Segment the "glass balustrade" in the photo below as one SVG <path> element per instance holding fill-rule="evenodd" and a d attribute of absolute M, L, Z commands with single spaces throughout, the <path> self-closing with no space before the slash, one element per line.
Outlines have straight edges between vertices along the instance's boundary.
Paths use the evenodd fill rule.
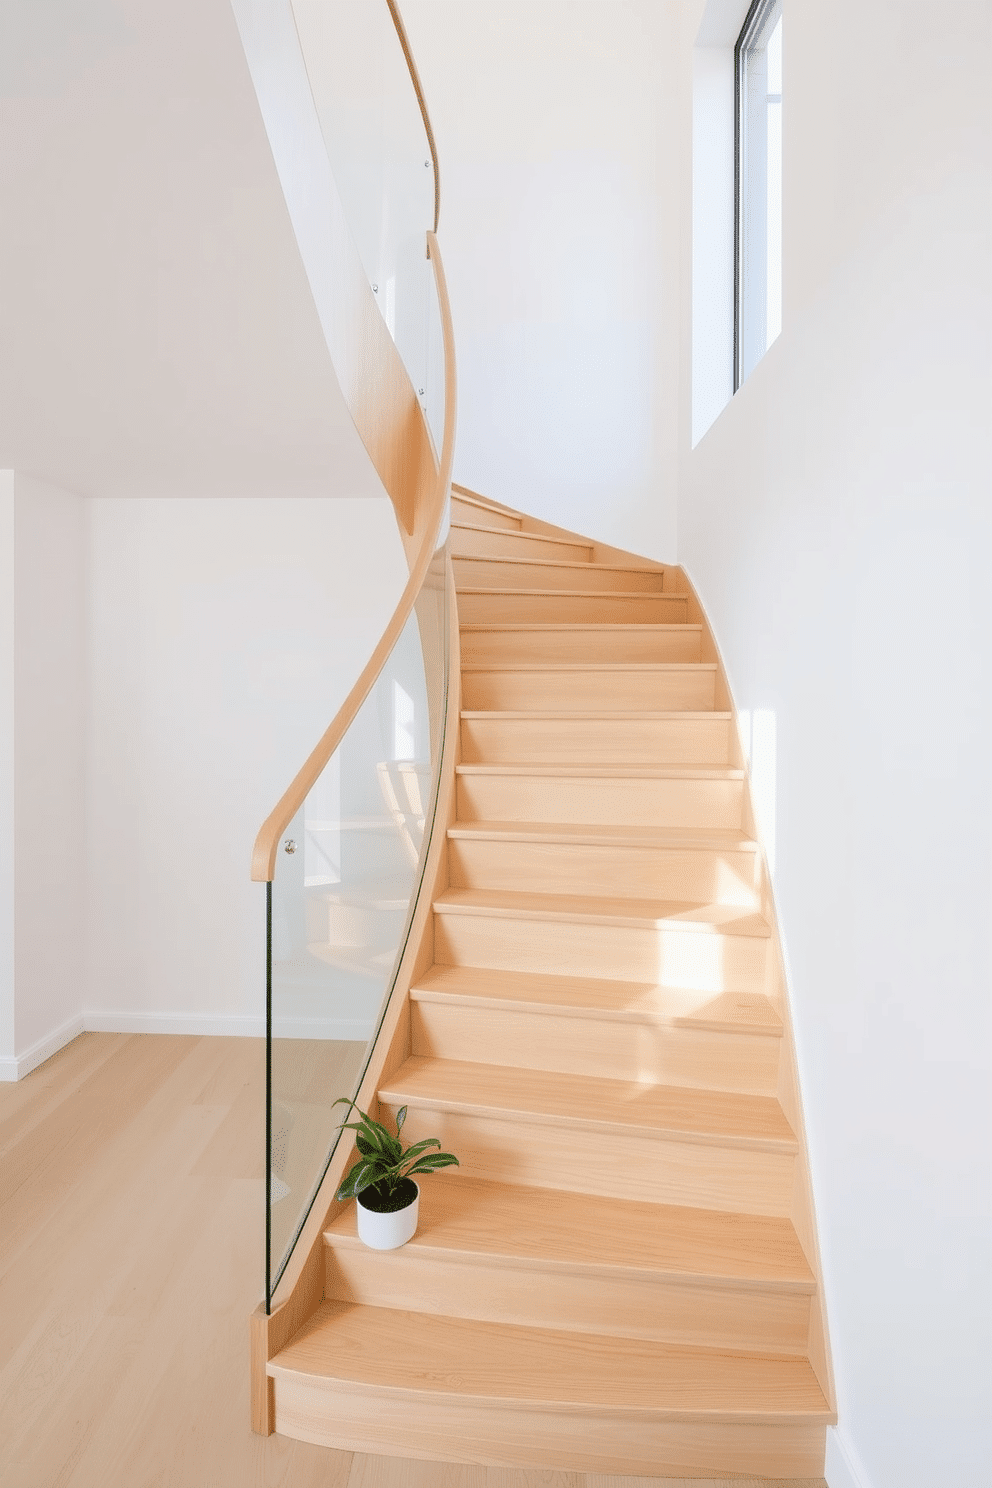
<path fill-rule="evenodd" d="M 344 1108 L 332 1106 L 338 1096 L 355 1096 L 404 950 L 431 837 L 445 720 L 448 624 L 446 543 L 435 555 L 411 616 L 351 725 L 280 840 L 274 877 L 269 886 L 269 1056 L 267 1295 L 271 1297 L 332 1157 Z"/>
<path fill-rule="evenodd" d="M 432 136 L 395 0 L 286 0 L 261 8 L 235 0 L 235 8 L 286 197 L 346 401 L 400 519 L 412 576 L 388 635 L 400 632 L 382 666 L 364 671 L 360 707 L 349 701 L 259 834 L 252 873 L 267 881 L 266 1308 L 267 1312 L 333 1157 L 343 1117 L 337 1098 L 357 1095 L 400 967 L 417 904 L 433 829 L 445 731 L 449 617 L 448 486 L 454 434 L 453 347 L 442 266 L 427 257 L 428 235 L 436 229 L 439 197 Z M 380 334 L 363 272 L 425 416 L 421 425 L 388 338 Z"/>
<path fill-rule="evenodd" d="M 436 449 L 440 447 L 437 355 L 430 342 L 436 322 L 432 309 L 433 276 L 426 256 L 425 233 L 436 228 L 436 168 L 431 143 L 393 18 L 385 0 L 292 0 L 301 48 L 330 163 L 352 235 L 381 312 L 424 409 L 429 412 Z"/>

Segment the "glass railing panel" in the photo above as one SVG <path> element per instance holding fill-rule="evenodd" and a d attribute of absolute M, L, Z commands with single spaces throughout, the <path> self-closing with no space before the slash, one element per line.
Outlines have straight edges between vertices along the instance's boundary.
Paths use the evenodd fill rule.
<path fill-rule="evenodd" d="M 333 175 L 355 243 L 381 311 L 422 405 L 429 394 L 429 296 L 432 277 L 425 250 L 425 234 L 435 226 L 435 170 L 431 147 L 402 47 L 385 0 L 292 0 L 301 47 Z"/>
<path fill-rule="evenodd" d="M 269 898 L 270 1087 L 268 1174 L 267 1295 L 270 1299 L 334 1152 L 344 1108 L 332 1105 L 338 1096 L 355 1096 L 405 947 L 431 834 L 440 768 L 446 706 L 448 630 L 445 544 L 435 556 L 411 614 L 369 694 L 281 840 Z"/>

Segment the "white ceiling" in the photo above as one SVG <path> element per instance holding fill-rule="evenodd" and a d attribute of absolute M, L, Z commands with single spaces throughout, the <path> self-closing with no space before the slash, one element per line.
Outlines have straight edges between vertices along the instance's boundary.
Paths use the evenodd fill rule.
<path fill-rule="evenodd" d="M 382 493 L 341 399 L 292 231 L 228 0 L 1 0 L 0 25 L 0 465 L 33 473 L 82 493 L 116 495 L 353 495 Z"/>

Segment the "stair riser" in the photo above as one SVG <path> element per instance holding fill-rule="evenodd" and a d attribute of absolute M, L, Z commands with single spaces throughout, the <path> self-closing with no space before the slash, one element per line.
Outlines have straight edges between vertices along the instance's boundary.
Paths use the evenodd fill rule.
<path fill-rule="evenodd" d="M 453 493 L 451 499 L 451 520 L 460 524 L 477 526 L 485 528 L 499 527 L 509 530 L 520 530 L 523 521 L 520 517 L 483 507 L 464 501 Z"/>
<path fill-rule="evenodd" d="M 458 913 L 435 914 L 435 959 L 437 963 L 551 974 L 646 981 L 716 993 L 724 991 L 761 992 L 765 987 L 766 941 L 760 938 L 692 932 L 663 928 L 642 928 Z"/>
<path fill-rule="evenodd" d="M 432 1136 L 441 1139 L 442 1150 L 454 1152 L 461 1162 L 457 1172 L 470 1177 L 651 1202 L 679 1204 L 728 1212 L 786 1217 L 790 1210 L 794 1159 L 792 1154 L 687 1141 L 654 1133 L 644 1134 L 617 1126 L 610 1129 L 590 1129 L 573 1124 L 552 1124 L 525 1117 L 519 1119 L 444 1110 L 419 1105 L 410 1107 L 403 1136 L 412 1143 Z"/>
<path fill-rule="evenodd" d="M 355 1245 L 329 1245 L 326 1252 L 325 1297 L 359 1304 L 441 1314 L 478 1320 L 597 1333 L 711 1347 L 803 1353 L 808 1339 L 810 1296 L 680 1283 L 656 1273 L 630 1275 L 509 1265 L 498 1259 L 423 1252 L 413 1245 L 381 1255 Z"/>
<path fill-rule="evenodd" d="M 769 1035 L 737 1033 L 554 1014 L 420 1001 L 412 1002 L 412 1054 L 486 1063 L 602 1078 L 649 1080 L 659 1084 L 761 1095 L 775 1095 L 781 1039 Z"/>
<path fill-rule="evenodd" d="M 664 587 L 664 570 L 619 569 L 581 563 L 578 567 L 559 567 L 549 562 L 516 563 L 512 561 L 493 562 L 485 559 L 456 557 L 453 563 L 456 587 L 475 586 L 526 589 L 581 590 L 631 593 L 636 592 L 660 594 Z"/>
<path fill-rule="evenodd" d="M 817 1478 L 822 1475 L 825 1452 L 825 1426 L 649 1422 L 585 1409 L 571 1411 L 553 1407 L 520 1408 L 504 1403 L 453 1403 L 449 1392 L 389 1391 L 342 1385 L 332 1379 L 280 1377 L 275 1375 L 275 1432 L 307 1442 L 344 1451 L 506 1467 L 544 1467 L 581 1472 L 673 1477 L 740 1475 L 785 1478 Z"/>
<path fill-rule="evenodd" d="M 725 780 L 502 775 L 459 775 L 457 788 L 458 820 L 515 821 L 635 826 L 741 828 L 743 783 L 740 779 Z"/>
<path fill-rule="evenodd" d="M 654 594 L 625 596 L 570 594 L 533 594 L 511 590 L 478 594 L 458 594 L 458 612 L 460 621 L 467 624 L 496 623 L 607 623 L 630 624 L 676 623 L 685 621 L 687 604 L 685 596 Z M 480 587 L 499 591 L 499 582 L 491 581 Z"/>
<path fill-rule="evenodd" d="M 710 710 L 714 705 L 715 672 L 708 669 L 696 672 L 690 670 L 631 672 L 604 670 L 577 671 L 544 669 L 535 671 L 462 671 L 462 707 L 468 711 L 536 710 L 673 711 Z M 617 732 L 623 732 L 623 722 L 616 724 Z"/>
<path fill-rule="evenodd" d="M 730 721 L 725 719 L 633 720 L 495 718 L 491 719 L 464 718 L 461 725 L 462 758 L 465 763 L 655 764 L 728 764 L 730 760 Z"/>
<path fill-rule="evenodd" d="M 483 631 L 463 630 L 461 637 L 462 662 L 484 661 L 513 662 L 651 662 L 682 661 L 695 662 L 701 660 L 701 639 L 699 629 L 692 629 L 652 632 L 626 632 L 622 630 L 566 630 L 530 631 L 499 630 Z"/>
<path fill-rule="evenodd" d="M 405 922 L 406 910 L 402 905 L 367 905 L 348 903 L 335 903 L 330 896 L 310 895 L 305 902 L 307 943 L 311 945 L 325 945 L 354 948 L 384 948 L 397 945 Z"/>
<path fill-rule="evenodd" d="M 612 847 L 565 843 L 533 843 L 492 839 L 476 840 L 458 837 L 449 839 L 449 870 L 451 887 L 492 888 L 502 890 L 703 902 L 758 907 L 757 856 L 752 852 L 718 852 L 698 849 L 682 850 L 629 846 Z"/>
<path fill-rule="evenodd" d="M 593 546 L 551 541 L 521 533 L 505 531 L 498 534 L 476 529 L 470 531 L 462 526 L 451 531 L 451 549 L 453 557 L 498 557 L 536 559 L 555 562 L 586 563 L 592 561 Z"/>

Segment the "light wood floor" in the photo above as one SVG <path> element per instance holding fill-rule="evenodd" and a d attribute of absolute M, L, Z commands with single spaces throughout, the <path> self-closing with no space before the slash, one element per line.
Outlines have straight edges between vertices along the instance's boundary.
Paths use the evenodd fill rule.
<path fill-rule="evenodd" d="M 86 1034 L 16 1085 L 0 1085 L 0 1488 L 539 1488 L 641 1488 L 684 1481 L 456 1466 L 331 1451 L 249 1432 L 247 1319 L 262 1292 L 264 1045 L 256 1040 Z M 802 1479 L 791 1488 L 826 1488 L 822 1479 Z M 694 1479 L 684 1488 L 715 1488 L 711 1481 Z"/>

